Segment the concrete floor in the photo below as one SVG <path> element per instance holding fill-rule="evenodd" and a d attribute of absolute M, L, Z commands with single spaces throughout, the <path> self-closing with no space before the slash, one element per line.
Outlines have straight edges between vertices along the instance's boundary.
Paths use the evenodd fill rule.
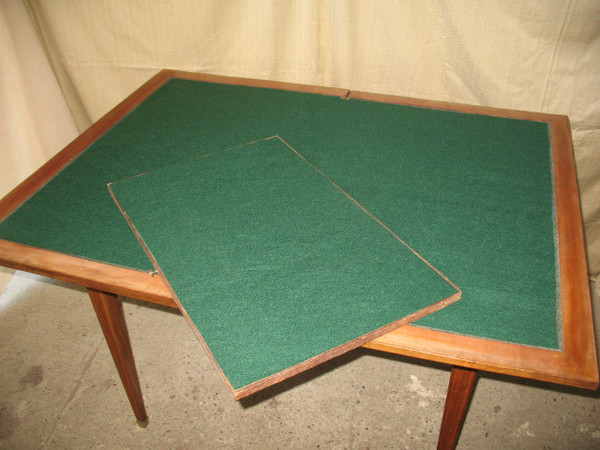
<path fill-rule="evenodd" d="M 242 402 L 235 402 L 211 364 L 184 318 L 176 312 L 145 306 L 127 299 L 124 308 L 150 422 L 146 429 L 137 426 L 85 290 L 37 276 L 15 272 L 0 298 L 0 448 L 115 448 L 407 448 L 435 448 L 449 375 L 449 367 L 362 350 L 355 351 Z M 479 381 L 457 448 L 462 449 L 501 448 L 571 449 L 580 448 L 600 448 L 600 397 L 598 393 L 486 374 Z M 594 299 L 597 317 L 600 300 Z"/>

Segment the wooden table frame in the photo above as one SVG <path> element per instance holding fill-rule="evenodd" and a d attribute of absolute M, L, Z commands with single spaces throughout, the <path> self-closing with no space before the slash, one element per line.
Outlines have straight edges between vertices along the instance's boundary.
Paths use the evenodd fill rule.
<path fill-rule="evenodd" d="M 555 180 L 563 337 L 563 350 L 550 350 L 436 331 L 407 325 L 364 345 L 368 348 L 452 365 L 452 369 L 437 448 L 454 448 L 460 432 L 480 370 L 596 390 L 599 382 L 598 369 L 581 213 L 569 121 L 566 116 L 516 111 L 349 91 L 341 89 L 215 76 L 168 70 L 162 70 L 92 126 L 0 201 L 0 220 L 5 218 L 93 142 L 168 80 L 173 77 L 222 83 L 289 90 L 438 109 L 545 122 L 550 124 Z M 125 296 L 175 308 L 176 304 L 159 276 L 148 273 L 0 240 L 0 264 L 5 266 L 46 276 L 86 287 L 88 291 L 118 371 L 137 420 L 143 424 L 147 417 L 119 296 Z"/>

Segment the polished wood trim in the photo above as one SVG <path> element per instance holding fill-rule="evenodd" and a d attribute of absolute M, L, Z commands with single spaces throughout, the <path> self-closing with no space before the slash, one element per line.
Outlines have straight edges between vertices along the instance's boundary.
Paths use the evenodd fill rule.
<path fill-rule="evenodd" d="M 139 424 L 143 426 L 147 423 L 147 416 L 132 351 L 124 317 L 121 302 L 116 295 L 88 288 L 89 295 L 95 310 L 109 348 L 127 395 Z"/>
<path fill-rule="evenodd" d="M 392 95 L 371 93 L 359 91 L 351 91 L 347 98 L 384 103 L 412 106 L 422 108 L 434 109 L 464 113 L 501 117 L 515 119 L 549 122 L 560 116 L 554 114 L 515 110 L 485 106 L 473 105 L 425 99 L 421 99 Z"/>
<path fill-rule="evenodd" d="M 597 380 L 595 386 L 598 387 L 598 368 L 592 307 L 582 219 L 576 170 L 568 117 L 562 116 L 551 122 L 556 199 L 560 277 L 560 281 L 565 377 L 584 377 Z"/>
<path fill-rule="evenodd" d="M 172 77 L 213 83 L 265 88 L 316 94 L 335 96 L 346 98 L 351 92 L 347 89 L 285 82 L 268 80 L 252 79 L 233 77 L 200 73 L 195 73 L 180 71 L 173 71 L 165 70 Z"/>
<path fill-rule="evenodd" d="M 451 373 L 445 404 L 439 437 L 437 446 L 438 450 L 453 450 L 456 446 L 468 409 L 478 376 L 477 371 L 460 367 L 453 367 Z"/>
<path fill-rule="evenodd" d="M 64 254 L 11 242 L 4 240 L 0 240 L 0 265 L 41 275 L 94 289 L 139 299 L 167 306 L 176 307 L 169 292 L 158 275 L 80 258 Z"/>
<path fill-rule="evenodd" d="M 453 365 L 485 371 L 590 389 L 594 389 L 599 385 L 596 377 L 578 373 L 569 373 L 565 371 L 564 354 L 561 350 L 552 350 L 497 341 L 433 330 L 411 325 L 407 325 L 372 341 L 364 345 L 366 348 Z"/>

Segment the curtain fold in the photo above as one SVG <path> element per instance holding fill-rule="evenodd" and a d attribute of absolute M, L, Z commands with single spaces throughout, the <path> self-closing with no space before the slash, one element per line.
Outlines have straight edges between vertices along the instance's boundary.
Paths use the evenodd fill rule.
<path fill-rule="evenodd" d="M 3 196 L 74 138 L 78 133 L 72 117 L 24 6 L 21 1 L 7 0 L 0 3 L 0 109 L 0 146 L 2 164 L 0 164 L 0 197 Z"/>

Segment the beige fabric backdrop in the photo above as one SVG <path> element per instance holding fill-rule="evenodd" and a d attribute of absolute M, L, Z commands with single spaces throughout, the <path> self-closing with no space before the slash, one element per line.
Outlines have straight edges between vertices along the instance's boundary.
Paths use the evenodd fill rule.
<path fill-rule="evenodd" d="M 76 136 L 78 131 L 55 77 L 45 57 L 43 49 L 37 37 L 25 7 L 20 0 L 1 0 L 0 6 L 0 198 L 4 195 Z"/>
<path fill-rule="evenodd" d="M 168 68 L 341 87 L 351 89 L 570 115 L 572 125 L 591 273 L 596 276 L 600 270 L 600 42 L 600 1 L 539 0 L 531 1 L 504 0 L 480 2 L 458 1 L 240 1 L 193 1 L 97 0 L 91 3 L 68 0 L 26 0 L 26 4 L 77 125 L 81 131 L 161 68 Z M 13 154 L 11 150 L 3 149 L 2 156 Z"/>

